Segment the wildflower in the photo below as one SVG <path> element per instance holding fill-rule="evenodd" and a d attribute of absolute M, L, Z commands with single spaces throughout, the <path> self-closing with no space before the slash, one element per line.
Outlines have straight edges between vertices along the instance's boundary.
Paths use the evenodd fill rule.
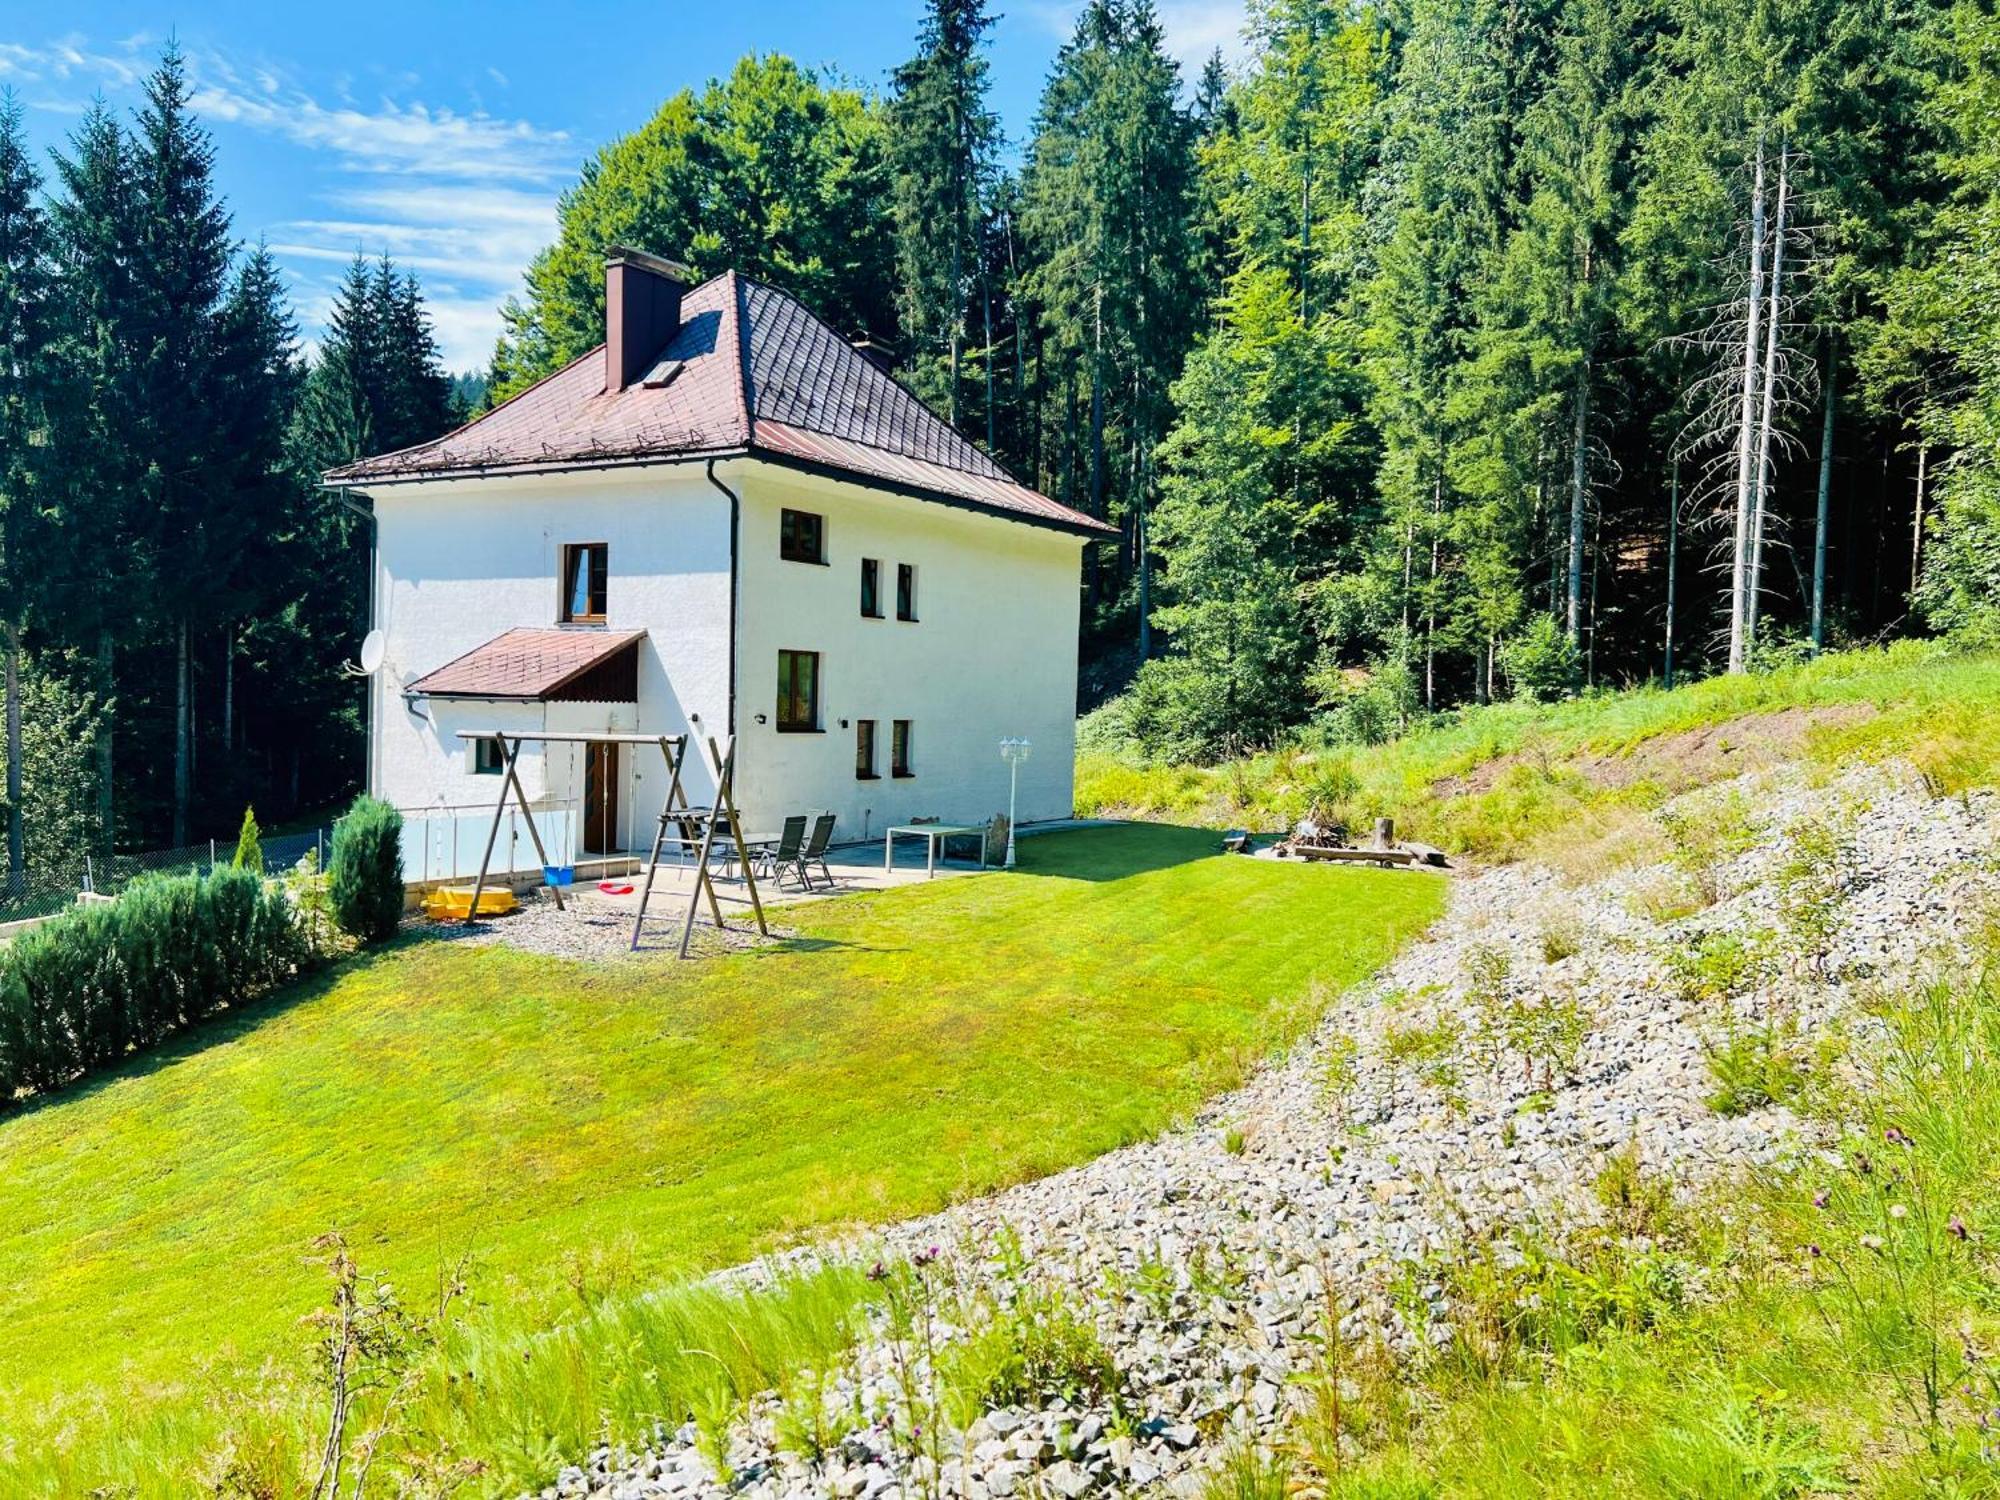
<path fill-rule="evenodd" d="M 1812 1202 L 1814 1208 L 1822 1210 L 1826 1209 L 1830 1200 L 1830 1190 L 1822 1188 L 1813 1195 Z"/>
<path fill-rule="evenodd" d="M 1905 1205 L 1898 1203 L 1890 1205 L 1888 1212 L 1891 1218 L 1899 1221 L 1906 1218 L 1909 1212 Z"/>
<path fill-rule="evenodd" d="M 1807 1253 L 1810 1258 L 1817 1259 L 1822 1257 L 1823 1253 L 1821 1246 L 1816 1243 L 1812 1243 L 1807 1246 Z"/>
<path fill-rule="evenodd" d="M 1969 1237 L 1969 1232 L 1965 1223 L 1961 1216 L 1954 1214 L 1948 1222 L 1947 1231 L 1955 1238 L 1965 1242 Z"/>
<path fill-rule="evenodd" d="M 878 1259 L 872 1266 L 866 1274 L 869 1281 L 874 1282 L 880 1282 L 886 1280 L 888 1276 L 888 1270 L 884 1263 Z"/>
<path fill-rule="evenodd" d="M 938 1259 L 941 1252 L 939 1246 L 933 1245 L 924 1250 L 917 1251 L 913 1258 L 914 1264 L 920 1267 L 929 1265 Z"/>
<path fill-rule="evenodd" d="M 1857 1153 L 1855 1160 L 1856 1170 L 1863 1176 L 1869 1175 L 1872 1169 L 1872 1164 L 1866 1153 Z"/>
<path fill-rule="evenodd" d="M 1884 1132 L 1885 1143 L 1902 1146 L 1908 1149 L 1913 1149 L 1915 1143 L 1913 1138 L 1896 1126 L 1891 1125 Z"/>
<path fill-rule="evenodd" d="M 1884 1248 L 1886 1242 L 1881 1236 L 1873 1234 L 1865 1234 L 1860 1237 L 1859 1242 L 1863 1248 L 1874 1251 L 1878 1251 Z"/>

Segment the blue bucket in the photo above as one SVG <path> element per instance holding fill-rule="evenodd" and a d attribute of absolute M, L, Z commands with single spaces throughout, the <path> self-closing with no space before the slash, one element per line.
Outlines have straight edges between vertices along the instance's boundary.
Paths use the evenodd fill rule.
<path fill-rule="evenodd" d="M 549 886 L 560 887 L 568 887 L 574 885 L 575 875 L 574 865 L 553 866 L 544 866 L 545 881 Z"/>

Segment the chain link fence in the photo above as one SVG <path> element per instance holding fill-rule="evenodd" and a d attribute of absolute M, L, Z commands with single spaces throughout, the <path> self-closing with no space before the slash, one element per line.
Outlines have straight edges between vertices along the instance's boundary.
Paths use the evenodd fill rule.
<path fill-rule="evenodd" d="M 202 844 L 140 852 L 116 853 L 106 857 L 78 854 L 38 863 L 16 878 L 0 870 L 0 923 L 50 916 L 74 904 L 82 892 L 115 895 L 143 875 L 200 873 L 233 861 L 235 841 L 211 840 Z M 331 827 L 301 833 L 263 836 L 260 841 L 266 871 L 275 874 L 291 868 L 310 853 L 316 855 L 323 869 L 330 844 Z"/>

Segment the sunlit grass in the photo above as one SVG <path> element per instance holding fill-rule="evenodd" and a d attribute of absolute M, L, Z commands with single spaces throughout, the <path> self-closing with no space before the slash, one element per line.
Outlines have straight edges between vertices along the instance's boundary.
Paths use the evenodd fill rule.
<path fill-rule="evenodd" d="M 1621 814 L 1649 810 L 1677 790 L 1745 766 L 1801 753 L 1831 765 L 1896 754 L 1909 758 L 1941 792 L 1990 781 L 2000 767 L 2000 656 L 1955 654 L 1940 644 L 1910 641 L 1879 649 L 1844 652 L 1768 672 L 1712 678 L 1670 691 L 1652 687 L 1546 705 L 1512 703 L 1468 709 L 1383 747 L 1284 748 L 1216 767 L 1149 765 L 1113 753 L 1086 753 L 1079 760 L 1078 803 L 1083 811 L 1224 826 L 1285 827 L 1317 806 L 1330 808 L 1360 828 L 1379 816 L 1394 816 L 1404 835 L 1491 860 L 1513 859 L 1549 841 L 1617 825 Z M 1820 712 L 1824 721 L 1807 728 L 1802 745 L 1772 753 L 1760 740 L 1759 716 L 1793 709 Z M 1679 753 L 1669 738 L 1738 721 L 1707 754 Z"/>
<path fill-rule="evenodd" d="M 290 1385 L 304 1369 L 301 1319 L 324 1295 L 306 1248 L 324 1230 L 342 1230 L 364 1265 L 414 1289 L 469 1253 L 494 1369 L 525 1365 L 527 1387 L 435 1423 L 480 1457 L 566 1454 L 604 1422 L 637 1420 L 616 1371 L 593 1375 L 590 1353 L 545 1365 L 521 1355 L 519 1340 L 658 1285 L 844 1225 L 897 1218 L 1064 1166 L 1163 1128 L 1300 1032 L 1329 997 L 1373 970 L 1441 908 L 1442 883 L 1406 873 L 1334 871 L 1215 856 L 1211 834 L 1140 826 L 1025 838 L 1020 872 L 918 886 L 788 910 L 803 937 L 783 947 L 685 964 L 666 959 L 590 964 L 446 942 L 405 941 L 0 1123 L 0 1492 L 72 1491 L 144 1473 L 150 1460 L 210 1452 L 254 1394 L 274 1406 L 261 1443 L 294 1442 Z M 185 1469 L 142 1493 L 187 1493 Z"/>

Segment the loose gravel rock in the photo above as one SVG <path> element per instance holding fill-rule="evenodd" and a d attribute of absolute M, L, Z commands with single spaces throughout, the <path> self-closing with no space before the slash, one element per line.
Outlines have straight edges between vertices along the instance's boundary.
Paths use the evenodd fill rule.
<path fill-rule="evenodd" d="M 551 957 L 623 962 L 677 960 L 684 913 L 684 899 L 656 900 L 644 926 L 640 948 L 631 949 L 632 913 L 580 892 L 567 898 L 567 908 L 559 911 L 544 890 L 523 894 L 516 910 L 501 916 L 483 916 L 476 925 L 411 916 L 404 926 L 429 940 L 506 946 Z M 696 923 L 691 951 L 694 956 L 773 945 L 797 936 L 797 930 L 767 917 L 769 936 L 760 935 L 748 913 L 730 913 L 728 928 L 719 931 L 705 913 Z"/>
<path fill-rule="evenodd" d="M 1684 1002 L 1667 982 L 1664 953 L 1714 930 L 1770 930 L 1785 829 L 1808 815 L 1852 822 L 1843 919 L 1822 979 L 1789 964 L 1734 1006 L 1752 1021 L 1781 1008 L 1805 1029 L 1867 1026 L 1853 1002 L 1871 985 L 1896 982 L 1965 936 L 2000 893 L 2000 798 L 1932 799 L 1906 770 L 1868 767 L 1820 784 L 1793 770 L 1686 795 L 1673 806 L 1699 816 L 1741 793 L 1762 827 L 1756 846 L 1724 870 L 1725 900 L 1666 925 L 1644 914 L 1669 872 L 1660 864 L 1603 870 L 1580 882 L 1530 862 L 1456 880 L 1447 916 L 1370 984 L 1334 1006 L 1309 1042 L 1180 1129 L 1070 1170 L 870 1237 L 785 1259 L 905 1257 L 943 1246 L 938 1276 L 1006 1298 L 1023 1263 L 1092 1321 L 1125 1381 L 1117 1421 L 1109 1403 L 995 1409 L 938 1445 L 945 1462 L 910 1458 L 879 1417 L 896 1408 L 897 1375 L 882 1324 L 829 1383 L 827 1410 L 867 1417 L 816 1467 L 778 1448 L 774 1398 L 756 1400 L 732 1434 L 728 1484 L 696 1453 L 692 1426 L 668 1433 L 645 1455 L 595 1454 L 540 1493 L 545 1497 L 1006 1495 L 1191 1490 L 1229 1442 L 1277 1433 L 1300 1394 L 1289 1378 L 1332 1311 L 1349 1337 L 1376 1330 L 1407 1339 L 1411 1299 L 1392 1311 L 1385 1290 L 1398 1273 L 1491 1227 L 1569 1224 L 1596 1212 L 1591 1188 L 1611 1153 L 1636 1148 L 1645 1169 L 1688 1188 L 1781 1161 L 1807 1144 L 1801 1124 L 1780 1107 L 1727 1118 L 1713 1111 L 1706 1049 L 1717 1011 Z M 1482 1054 L 1479 1001 L 1467 973 L 1497 951 L 1508 955 L 1507 994 L 1573 1005 L 1589 1022 L 1566 1071 Z M 1418 1290 L 1441 1319 L 1444 1292 L 1433 1283 Z M 723 1274 L 756 1282 L 780 1261 Z"/>

